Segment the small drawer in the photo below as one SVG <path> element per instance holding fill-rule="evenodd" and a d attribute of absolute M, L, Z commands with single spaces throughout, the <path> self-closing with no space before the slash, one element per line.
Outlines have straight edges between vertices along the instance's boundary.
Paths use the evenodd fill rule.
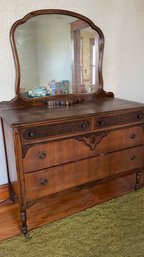
<path fill-rule="evenodd" d="M 41 126 L 37 126 L 29 128 L 25 128 L 21 130 L 21 138 L 23 142 L 26 141 L 28 141 L 36 139 L 40 139 L 50 137 L 58 136 L 64 134 L 80 132 L 87 131 L 91 129 L 91 119 L 84 119 L 80 120 L 74 120 L 67 122 L 59 123 L 55 123 L 47 125 Z"/>
<path fill-rule="evenodd" d="M 124 173 L 125 171 L 129 171 L 143 168 L 144 156 L 143 157 L 144 147 L 140 146 L 141 147 L 137 147 L 130 149 L 124 150 L 113 153 L 108 154 L 79 161 L 46 169 L 31 173 L 25 175 L 26 195 L 27 201 L 33 200 L 71 188 L 80 185 L 90 182 L 104 179 L 105 178 Z"/>
<path fill-rule="evenodd" d="M 135 123 L 142 122 L 144 121 L 144 113 L 139 111 L 139 112 L 126 113 L 122 114 L 108 116 L 104 116 L 96 118 L 96 120 L 95 124 L 96 128 L 105 128 L 109 127 L 116 126 L 131 124 Z"/>

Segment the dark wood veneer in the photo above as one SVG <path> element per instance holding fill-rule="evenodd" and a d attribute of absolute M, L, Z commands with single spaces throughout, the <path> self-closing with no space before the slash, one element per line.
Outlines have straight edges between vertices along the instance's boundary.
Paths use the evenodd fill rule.
<path fill-rule="evenodd" d="M 39 127 L 39 126 L 28 129 L 23 129 L 22 132 L 22 138 L 25 139 L 29 140 L 30 139 L 34 139 L 46 137 L 53 136 L 70 133 L 82 131 L 86 131 L 90 130 L 91 126 L 91 121 L 87 119 L 88 120 L 82 119 L 84 120 L 77 121 L 77 120 L 65 123 L 53 124 L 41 127 Z"/>
<path fill-rule="evenodd" d="M 96 127 L 103 128 L 111 126 L 126 124 L 126 123 L 144 121 L 144 113 L 141 111 L 137 111 L 139 112 L 136 112 L 120 114 L 113 116 L 101 117 L 96 120 Z"/>

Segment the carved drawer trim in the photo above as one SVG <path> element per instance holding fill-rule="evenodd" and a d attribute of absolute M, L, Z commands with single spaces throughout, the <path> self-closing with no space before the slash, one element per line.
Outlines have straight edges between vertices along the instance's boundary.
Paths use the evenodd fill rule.
<path fill-rule="evenodd" d="M 131 123 L 135 122 L 139 122 L 144 120 L 144 113 L 141 111 L 137 112 L 129 113 L 126 113 L 113 116 L 108 116 L 104 117 L 104 116 L 100 117 L 96 120 L 96 124 L 95 122 L 96 127 L 101 128 L 102 128 L 118 125 L 122 125 Z"/>
<path fill-rule="evenodd" d="M 97 147 L 95 146 L 100 143 L 103 137 L 104 137 L 109 133 L 103 132 L 101 133 L 94 133 L 86 135 L 79 136 L 75 137 L 76 140 L 84 142 L 86 146 L 87 146 L 92 150 L 93 150 Z"/>
<path fill-rule="evenodd" d="M 91 122 L 90 118 L 89 120 L 83 119 L 85 120 L 72 121 L 63 123 L 49 124 L 51 125 L 33 127 L 28 129 L 23 129 L 22 132 L 22 139 L 28 140 L 32 139 L 36 139 L 41 138 L 52 136 L 57 136 L 63 134 L 74 133 L 72 132 L 86 131 L 90 129 L 91 127 Z"/>

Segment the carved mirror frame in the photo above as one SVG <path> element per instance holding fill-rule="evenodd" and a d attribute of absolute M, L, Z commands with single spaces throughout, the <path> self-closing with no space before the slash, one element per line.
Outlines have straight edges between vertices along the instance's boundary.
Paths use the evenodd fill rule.
<path fill-rule="evenodd" d="M 16 21 L 11 28 L 10 33 L 10 40 L 13 54 L 14 58 L 16 73 L 15 87 L 16 97 L 14 101 L 16 105 L 23 102 L 27 103 L 36 104 L 43 102 L 52 101 L 54 101 L 60 98 L 69 103 L 73 102 L 72 98 L 73 100 L 74 98 L 74 102 L 81 102 L 81 100 L 88 101 L 86 100 L 91 100 L 95 98 L 113 97 L 113 93 L 104 91 L 103 84 L 103 80 L 102 67 L 103 63 L 104 43 L 104 35 L 100 28 L 95 25 L 90 19 L 78 13 L 66 10 L 56 9 L 43 9 L 45 10 L 40 10 L 34 11 L 29 13 L 21 19 Z M 99 43 L 98 48 L 99 52 L 98 61 L 98 77 L 99 85 L 98 90 L 94 93 L 78 94 L 80 93 L 74 94 L 60 95 L 41 97 L 43 98 L 35 98 L 31 99 L 23 97 L 20 93 L 20 65 L 18 53 L 15 40 L 15 32 L 18 26 L 23 24 L 33 17 L 36 16 L 41 15 L 45 15 L 47 14 L 56 14 L 65 15 L 73 17 L 80 19 L 89 24 L 91 28 L 95 30 L 98 33 L 99 37 Z"/>

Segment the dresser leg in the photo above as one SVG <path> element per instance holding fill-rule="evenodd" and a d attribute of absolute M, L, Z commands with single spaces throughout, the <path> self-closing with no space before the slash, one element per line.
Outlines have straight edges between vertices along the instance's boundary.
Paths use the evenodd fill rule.
<path fill-rule="evenodd" d="M 14 203 L 16 198 L 15 193 L 11 184 L 10 182 L 9 185 L 9 191 L 10 199 L 11 203 Z"/>
<path fill-rule="evenodd" d="M 140 184 L 141 176 L 141 171 L 137 171 L 136 174 L 136 178 L 135 191 L 137 191 L 141 188 Z"/>
<path fill-rule="evenodd" d="M 21 228 L 22 232 L 22 233 L 25 237 L 26 238 L 30 237 L 28 235 L 28 231 L 26 221 L 27 219 L 26 214 L 26 210 L 23 211 L 21 211 L 21 216 L 22 230 Z"/>

